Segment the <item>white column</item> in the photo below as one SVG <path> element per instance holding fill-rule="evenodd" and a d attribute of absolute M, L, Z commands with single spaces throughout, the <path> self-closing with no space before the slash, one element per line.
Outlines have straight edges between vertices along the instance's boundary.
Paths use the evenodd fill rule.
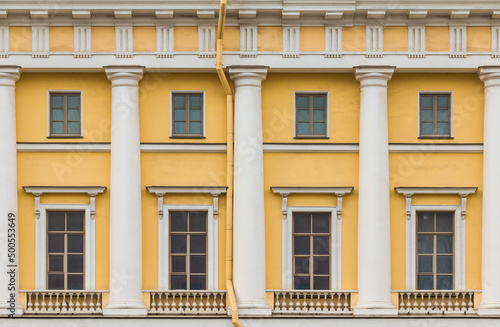
<path fill-rule="evenodd" d="M 18 206 L 17 195 L 17 165 L 16 132 L 15 89 L 15 84 L 20 76 L 20 68 L 16 66 L 0 66 L 0 316 L 4 316 L 14 314 L 22 314 L 22 308 L 19 304 L 17 294 L 19 287 L 18 252 L 17 250 L 19 241 L 17 235 L 18 226 L 17 213 Z M 14 222 L 15 224 L 15 261 L 11 262 L 8 255 L 9 239 L 12 239 L 8 224 L 8 213 L 13 213 L 16 217 Z"/>
<path fill-rule="evenodd" d="M 484 113 L 484 143 L 483 166 L 483 206 L 482 229 L 482 301 L 478 308 L 478 315 L 500 315 L 500 213 L 498 203 L 500 196 L 500 87 L 500 66 L 496 67 L 484 67 L 480 69 L 479 76 L 484 83 L 485 94 Z"/>
<path fill-rule="evenodd" d="M 235 82 L 234 159 L 235 168 L 234 183 L 234 269 L 233 274 L 238 310 L 241 315 L 271 315 L 271 310 L 266 301 L 265 238 L 264 189 L 262 127 L 262 112 L 261 83 L 266 77 L 268 69 L 261 67 L 234 67 L 229 70 L 231 79 Z"/>
<path fill-rule="evenodd" d="M 142 298 L 142 233 L 141 200 L 140 138 L 138 92 L 138 82 L 143 78 L 143 68 L 136 66 L 129 67 L 111 66 L 106 68 L 106 74 L 111 83 L 112 92 L 111 143 L 110 219 L 110 303 L 105 307 L 104 315 L 147 315 L 147 310 Z"/>
<path fill-rule="evenodd" d="M 358 225 L 358 280 L 359 300 L 354 309 L 354 315 L 397 315 L 397 310 L 391 302 L 391 271 L 390 248 L 390 214 L 389 191 L 388 119 L 387 108 L 387 83 L 393 75 L 394 68 L 385 66 L 379 67 L 366 67 L 356 67 L 355 74 L 356 78 L 360 83 L 361 94 L 360 105 L 359 196 Z"/>

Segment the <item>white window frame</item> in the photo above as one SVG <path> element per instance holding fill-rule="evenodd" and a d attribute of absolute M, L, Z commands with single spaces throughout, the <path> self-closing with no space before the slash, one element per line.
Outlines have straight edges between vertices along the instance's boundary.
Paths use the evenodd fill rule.
<path fill-rule="evenodd" d="M 176 94 L 186 93 L 189 94 L 202 94 L 203 101 L 202 110 L 202 115 L 203 119 L 202 124 L 202 134 L 201 138 L 205 138 L 206 132 L 206 109 L 205 111 L 206 105 L 206 98 L 204 90 L 171 90 L 170 93 L 169 105 L 170 111 L 170 125 L 169 123 L 170 133 L 169 131 L 170 138 L 178 138 L 173 135 L 173 127 L 174 117 L 173 96 Z M 193 138 L 200 138 L 200 136 L 193 136 Z M 190 138 L 189 136 L 187 137 L 179 137 L 182 138 Z"/>
<path fill-rule="evenodd" d="M 303 94 L 308 95 L 321 94 L 326 95 L 325 120 L 325 136 L 318 135 L 318 137 L 304 137 L 304 139 L 330 139 L 330 131 L 329 127 L 330 117 L 330 110 L 329 103 L 330 105 L 329 96 L 329 91 L 293 91 L 293 120 L 294 138 L 302 138 L 297 132 L 297 115 L 298 115 L 297 111 L 297 107 L 296 100 L 297 94 Z"/>
<path fill-rule="evenodd" d="M 62 90 L 47 90 L 47 138 L 74 138 L 83 137 L 83 126 L 84 128 L 83 121 L 83 90 Z M 51 113 L 50 98 L 51 94 L 56 94 L 58 93 L 64 94 L 69 93 L 76 93 L 80 94 L 80 134 L 74 134 L 66 136 L 51 136 L 51 120 L 50 122 L 51 117 Z"/>
<path fill-rule="evenodd" d="M 421 136 L 421 105 L 420 101 L 421 95 L 449 95 L 450 99 L 450 111 L 449 124 L 450 134 L 449 138 L 454 138 L 454 91 L 418 91 L 418 100 L 417 98 L 418 106 L 418 122 L 417 120 L 418 126 L 418 138 L 432 139 L 432 137 Z"/>
<path fill-rule="evenodd" d="M 282 290 L 293 290 L 293 240 L 293 213 L 308 212 L 314 213 L 319 212 L 326 213 L 330 213 L 331 224 L 330 225 L 331 242 L 330 247 L 330 283 L 332 290 L 341 290 L 341 244 L 342 222 L 337 215 L 337 207 L 317 206 L 288 206 L 286 219 L 282 220 Z"/>
<path fill-rule="evenodd" d="M 36 220 L 36 236 L 35 265 L 36 269 L 35 274 L 35 286 L 36 290 L 47 290 L 47 211 L 85 211 L 85 224 L 85 267 L 84 271 L 85 275 L 85 291 L 95 290 L 95 219 L 91 219 L 91 204 L 40 204 L 40 218 Z"/>
<path fill-rule="evenodd" d="M 207 290 L 212 291 L 218 290 L 218 220 L 214 214 L 213 205 L 185 205 L 165 204 L 163 207 L 163 217 L 159 219 L 158 250 L 158 290 L 163 291 L 170 290 L 169 283 L 170 277 L 169 264 L 170 260 L 169 237 L 170 232 L 169 227 L 170 211 L 207 211 Z"/>
<path fill-rule="evenodd" d="M 466 270 L 466 220 L 462 218 L 461 209 L 463 208 L 459 205 L 411 205 L 411 214 L 410 219 L 406 221 L 406 290 L 416 290 L 416 262 L 417 258 L 416 247 L 416 229 L 417 213 L 425 211 L 430 212 L 454 212 L 454 270 L 453 274 L 454 280 L 454 290 L 465 290 Z"/>

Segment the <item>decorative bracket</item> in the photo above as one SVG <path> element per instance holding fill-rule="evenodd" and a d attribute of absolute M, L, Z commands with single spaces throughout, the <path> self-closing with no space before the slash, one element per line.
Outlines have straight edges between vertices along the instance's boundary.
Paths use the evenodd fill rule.
<path fill-rule="evenodd" d="M 345 193 L 338 193 L 337 196 L 337 219 L 340 220 L 342 219 L 342 202 L 344 194 Z"/>
<path fill-rule="evenodd" d="M 35 199 L 35 213 L 36 219 L 39 219 L 40 217 L 40 197 L 42 193 L 34 193 Z"/>
<path fill-rule="evenodd" d="M 163 219 L 163 213 L 164 215 L 163 208 L 163 199 L 164 193 L 160 193 L 162 192 L 158 193 L 157 192 L 158 200 L 158 216 L 159 220 Z"/>
<path fill-rule="evenodd" d="M 214 192 L 212 193 L 211 193 L 213 197 L 213 211 L 214 219 L 217 220 L 218 218 L 218 205 L 220 192 Z"/>
<path fill-rule="evenodd" d="M 405 193 L 406 201 L 406 219 L 409 220 L 411 219 L 411 198 L 413 194 L 414 193 L 407 193 L 406 195 Z"/>
<path fill-rule="evenodd" d="M 461 217 L 464 221 L 466 217 L 466 207 L 467 197 L 468 193 L 462 193 L 460 194 L 461 198 Z"/>
<path fill-rule="evenodd" d="M 288 197 L 289 193 L 282 193 L 282 214 L 283 220 L 286 220 L 287 218 L 287 207 Z"/>
<path fill-rule="evenodd" d="M 87 194 L 91 195 L 90 196 L 90 214 L 91 220 L 94 220 L 95 218 L 95 198 L 97 194 L 98 193 L 92 192 Z"/>

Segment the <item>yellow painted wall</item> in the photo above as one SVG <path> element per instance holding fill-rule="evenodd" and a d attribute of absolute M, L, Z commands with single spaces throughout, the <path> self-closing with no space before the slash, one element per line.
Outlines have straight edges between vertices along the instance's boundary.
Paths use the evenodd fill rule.
<path fill-rule="evenodd" d="M 17 142 L 110 142 L 111 98 L 111 92 L 110 83 L 104 73 L 80 73 L 76 74 L 64 73 L 23 73 L 16 85 L 16 102 L 17 136 Z M 81 90 L 83 102 L 83 122 L 82 129 L 84 138 L 47 138 L 48 90 Z"/>
<path fill-rule="evenodd" d="M 484 94 L 483 85 L 475 73 L 470 74 L 395 74 L 389 83 L 388 92 L 389 142 L 394 143 L 418 142 L 423 143 L 483 143 L 484 107 Z M 454 138 L 437 140 L 427 139 L 418 139 L 418 96 L 418 91 L 453 91 L 453 106 Z"/>
<path fill-rule="evenodd" d="M 262 95 L 263 103 L 263 140 L 268 143 L 279 142 L 349 143 L 357 143 L 359 139 L 359 84 L 355 79 L 353 74 L 286 74 L 270 73 L 263 83 Z M 294 91 L 329 91 L 329 109 L 330 139 L 294 139 Z"/>
<path fill-rule="evenodd" d="M 300 32 L 300 51 L 325 51 L 325 31 L 324 27 L 301 27 Z"/>
<path fill-rule="evenodd" d="M 102 26 L 91 26 L 91 38 L 92 36 L 91 44 L 91 48 L 93 52 L 113 52 L 116 50 L 115 29 L 114 27 Z"/>
<path fill-rule="evenodd" d="M 198 27 L 194 26 L 174 26 L 174 51 L 198 51 Z"/>
<path fill-rule="evenodd" d="M 258 26 L 257 29 L 258 38 L 257 39 L 257 45 L 258 51 L 271 52 L 282 51 L 283 47 L 283 35 L 282 31 L 283 31 L 282 27 L 276 26 Z"/>
<path fill-rule="evenodd" d="M 404 52 L 408 51 L 408 31 L 407 27 L 395 26 L 387 26 L 383 28 L 383 50 L 389 52 Z"/>
<path fill-rule="evenodd" d="M 467 26 L 467 51 L 476 52 L 487 52 L 491 51 L 491 28 L 484 26 L 478 27 L 480 26 Z"/>
<path fill-rule="evenodd" d="M 366 49 L 366 30 L 365 26 L 356 26 L 352 27 L 342 27 L 342 50 L 346 52 L 365 51 Z"/>
<path fill-rule="evenodd" d="M 157 41 L 156 28 L 153 26 L 142 26 L 138 27 L 133 27 L 133 51 L 143 51 L 145 52 L 150 51 L 156 51 L 157 45 Z"/>
<path fill-rule="evenodd" d="M 74 49 L 74 32 L 73 27 L 69 26 L 58 27 L 50 26 L 49 29 L 49 51 L 54 52 L 72 52 Z"/>
<path fill-rule="evenodd" d="M 16 52 L 28 52 L 32 50 L 32 28 L 29 26 L 9 26 L 9 51 Z"/>
<path fill-rule="evenodd" d="M 224 30 L 223 45 L 224 51 L 239 51 L 240 49 L 240 28 L 235 26 L 230 26 L 232 27 L 225 27 Z"/>
<path fill-rule="evenodd" d="M 426 45 L 426 51 L 433 52 L 445 52 L 449 51 L 449 27 L 445 26 L 426 26 L 425 31 Z"/>

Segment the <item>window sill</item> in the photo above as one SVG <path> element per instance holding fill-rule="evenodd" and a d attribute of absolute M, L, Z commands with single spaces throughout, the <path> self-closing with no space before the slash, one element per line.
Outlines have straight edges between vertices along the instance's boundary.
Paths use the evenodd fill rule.
<path fill-rule="evenodd" d="M 169 137 L 172 139 L 205 139 L 206 137 L 202 135 L 173 135 Z"/>
<path fill-rule="evenodd" d="M 451 136 L 439 135 L 426 135 L 424 136 L 419 136 L 418 139 L 453 139 L 455 138 Z"/>
<path fill-rule="evenodd" d="M 330 139 L 330 137 L 328 136 L 315 136 L 317 135 L 312 136 L 306 135 L 308 136 L 304 136 L 300 135 L 302 136 L 294 136 L 294 139 L 300 140 L 301 139 Z"/>
<path fill-rule="evenodd" d="M 54 138 L 54 139 L 69 138 L 83 138 L 83 135 L 51 135 L 46 137 L 49 139 Z"/>

